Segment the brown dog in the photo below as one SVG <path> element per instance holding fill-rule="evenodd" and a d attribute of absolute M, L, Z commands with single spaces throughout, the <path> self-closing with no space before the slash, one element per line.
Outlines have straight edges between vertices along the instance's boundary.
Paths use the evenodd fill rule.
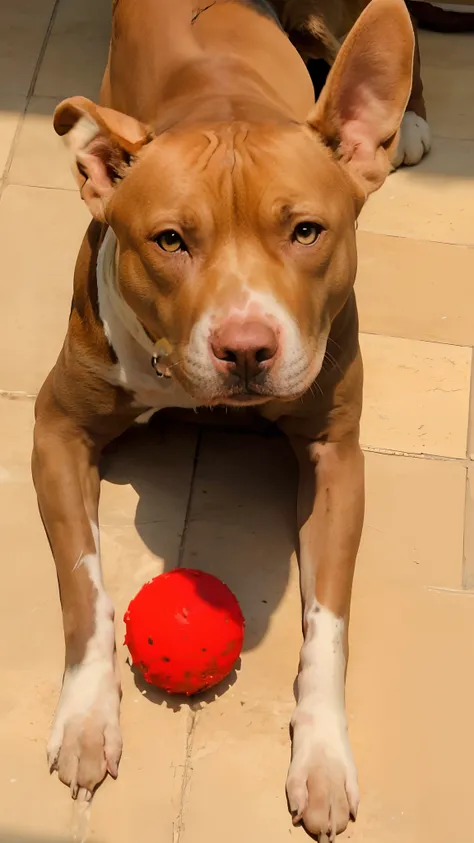
<path fill-rule="evenodd" d="M 358 810 L 358 784 L 344 713 L 344 683 L 351 584 L 363 519 L 363 461 L 358 442 L 362 392 L 362 371 L 353 285 L 356 271 L 355 220 L 368 195 L 384 182 L 410 91 L 414 44 L 409 16 L 402 0 L 372 0 L 341 48 L 317 106 L 305 65 L 268 8 L 234 0 L 193 9 L 192 0 L 115 0 L 111 48 L 100 106 L 80 97 L 64 101 L 55 112 L 55 127 L 70 146 L 81 194 L 94 216 L 78 256 L 69 328 L 62 351 L 37 400 L 33 471 L 41 512 L 57 566 L 64 623 L 67 665 L 48 749 L 50 765 L 75 796 L 80 788 L 90 795 L 108 772 L 116 777 L 121 751 L 119 716 L 120 684 L 116 663 L 113 608 L 102 583 L 98 526 L 100 451 L 147 409 L 208 406 L 255 407 L 257 413 L 278 423 L 291 439 L 300 464 L 299 502 L 301 583 L 304 608 L 304 634 L 293 726 L 293 751 L 287 786 L 291 811 L 312 833 L 341 831 Z"/>
<path fill-rule="evenodd" d="M 321 59 L 329 65 L 333 64 L 344 39 L 370 0 L 271 0 L 273 5 L 285 30 L 305 61 L 313 59 Z M 394 167 L 417 164 L 431 148 L 431 132 L 427 122 L 421 75 L 419 46 L 415 27 L 415 49 L 412 88 L 402 123 L 397 149 L 391 160 Z M 309 66 L 311 72 L 311 60 Z"/>

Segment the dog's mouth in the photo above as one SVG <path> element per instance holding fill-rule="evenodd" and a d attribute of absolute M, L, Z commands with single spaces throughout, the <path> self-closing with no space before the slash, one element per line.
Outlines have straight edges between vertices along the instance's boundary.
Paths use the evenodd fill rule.
<path fill-rule="evenodd" d="M 233 406 L 253 406 L 267 403 L 272 400 L 277 400 L 277 397 L 273 395 L 260 394 L 251 390 L 242 390 L 240 391 L 235 391 L 227 395 L 222 396 L 217 399 L 215 403 Z"/>

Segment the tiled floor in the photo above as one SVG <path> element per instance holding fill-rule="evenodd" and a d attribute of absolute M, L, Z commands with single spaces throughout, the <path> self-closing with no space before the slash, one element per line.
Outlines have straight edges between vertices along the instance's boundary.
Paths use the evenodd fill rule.
<path fill-rule="evenodd" d="M 293 551 L 294 469 L 285 442 L 214 432 L 203 435 L 188 508 L 197 439 L 195 430 L 129 435 L 108 459 L 101 510 L 106 582 L 117 608 L 119 642 L 123 610 L 143 580 L 176 563 L 186 521 L 183 562 L 216 572 L 237 592 L 247 620 L 247 637 L 238 679 L 222 694 L 199 707 L 167 706 L 163 699 L 136 687 L 122 648 L 124 754 L 118 782 L 106 781 L 88 813 L 81 812 L 46 768 L 44 745 L 59 688 L 63 650 L 55 572 L 37 512 L 29 471 L 33 397 L 57 354 L 67 321 L 74 259 L 88 216 L 75 191 L 61 146 L 51 128 L 51 113 L 59 97 L 79 93 L 95 97 L 106 54 L 110 0 L 0 0 L 0 172 L 3 176 L 0 204 L 0 516 L 3 559 L 0 598 L 0 843 L 60 843 L 87 838 L 92 843 L 162 843 L 203 843 L 306 839 L 302 828 L 292 829 L 283 790 L 289 752 L 288 724 L 300 637 L 297 572 Z M 363 442 L 367 452 L 367 514 L 354 591 L 348 697 L 350 728 L 363 791 L 360 817 L 343 838 L 358 843 L 470 843 L 474 840 L 472 757 L 474 753 L 474 554 L 474 436 L 470 411 L 474 302 L 474 36 L 422 35 L 424 76 L 434 136 L 433 152 L 419 167 L 394 174 L 364 212 L 359 229 L 360 267 L 357 283 L 366 371 Z"/>

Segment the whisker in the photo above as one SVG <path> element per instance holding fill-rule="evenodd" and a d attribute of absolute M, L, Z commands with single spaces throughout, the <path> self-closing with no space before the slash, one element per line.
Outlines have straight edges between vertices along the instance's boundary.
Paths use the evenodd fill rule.
<path fill-rule="evenodd" d="M 168 369 L 172 369 L 180 365 L 183 365 L 184 361 L 182 358 L 174 363 L 168 366 Z"/>
<path fill-rule="evenodd" d="M 342 350 L 342 349 L 340 345 L 330 336 L 329 335 L 327 341 L 330 342 L 332 342 L 341 352 Z"/>

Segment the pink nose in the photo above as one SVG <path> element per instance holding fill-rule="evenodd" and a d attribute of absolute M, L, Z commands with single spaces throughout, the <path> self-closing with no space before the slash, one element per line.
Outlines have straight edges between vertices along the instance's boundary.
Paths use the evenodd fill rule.
<path fill-rule="evenodd" d="M 214 364 L 218 370 L 231 372 L 244 381 L 254 378 L 264 370 L 268 370 L 271 366 L 278 349 L 278 339 L 276 333 L 268 324 L 257 321 L 243 321 L 229 320 L 216 331 L 211 340 L 211 349 L 214 359 Z"/>

